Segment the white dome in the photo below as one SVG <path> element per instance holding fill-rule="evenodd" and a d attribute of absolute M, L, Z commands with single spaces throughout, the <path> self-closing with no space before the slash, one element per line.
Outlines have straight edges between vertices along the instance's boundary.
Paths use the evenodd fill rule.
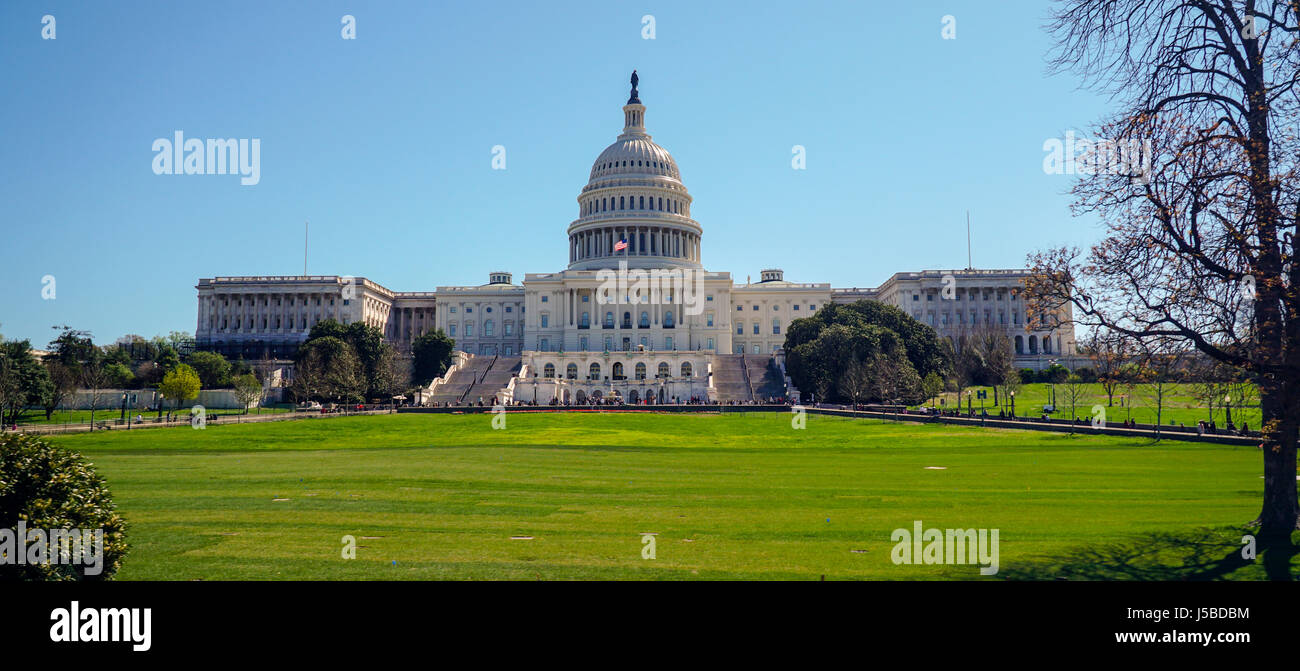
<path fill-rule="evenodd" d="M 594 162 L 590 175 L 591 179 L 612 175 L 654 175 L 665 176 L 680 180 L 677 165 L 668 151 L 650 139 L 649 135 L 635 135 L 620 139 L 607 147 Z"/>
<path fill-rule="evenodd" d="M 623 107 L 625 125 L 617 140 L 603 150 L 593 164 L 588 181 L 578 197 L 579 217 L 569 225 L 570 268 L 578 270 L 603 269 L 624 261 L 631 267 L 700 267 L 701 226 L 690 217 L 692 198 L 681 181 L 678 166 L 668 151 L 653 141 L 644 126 L 645 110 L 634 87 L 629 103 Z"/>

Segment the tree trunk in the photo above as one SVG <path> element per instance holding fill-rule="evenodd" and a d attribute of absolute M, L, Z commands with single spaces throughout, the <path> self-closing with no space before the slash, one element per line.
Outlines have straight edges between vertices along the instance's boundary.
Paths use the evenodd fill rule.
<path fill-rule="evenodd" d="M 1265 490 L 1262 509 L 1257 521 L 1261 527 L 1260 535 L 1265 538 L 1289 539 L 1290 533 L 1300 527 L 1300 502 L 1297 498 L 1297 432 L 1300 428 L 1300 399 L 1293 383 L 1264 380 L 1260 386 L 1260 402 L 1263 421 L 1262 427 Z"/>

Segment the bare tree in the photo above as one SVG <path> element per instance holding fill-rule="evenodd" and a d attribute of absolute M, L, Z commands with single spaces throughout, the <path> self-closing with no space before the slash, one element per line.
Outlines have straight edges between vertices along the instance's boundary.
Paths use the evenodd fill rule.
<path fill-rule="evenodd" d="M 1291 0 L 1063 0 L 1050 27 L 1058 39 L 1054 67 L 1078 72 L 1092 85 L 1118 101 L 1121 109 L 1100 125 L 1098 137 L 1143 146 L 1140 160 L 1119 162 L 1084 175 L 1076 187 L 1076 211 L 1100 215 L 1109 231 L 1085 256 L 1069 248 L 1041 251 L 1029 257 L 1036 276 L 1028 286 L 1033 312 L 1057 315 L 1068 305 L 1077 324 L 1103 327 L 1142 342 L 1177 340 L 1258 378 L 1261 401 L 1265 490 L 1258 522 L 1263 543 L 1287 539 L 1300 522 L 1296 482 L 1296 453 L 1300 419 L 1300 265 L 1296 263 L 1294 231 L 1300 221 L 1300 150 L 1298 81 L 1300 73 L 1300 2 Z"/>
<path fill-rule="evenodd" d="M 841 376 L 838 384 L 840 393 L 851 399 L 856 409 L 860 401 L 870 395 L 873 384 L 872 371 L 864 361 L 855 360 L 848 363 Z"/>
<path fill-rule="evenodd" d="M 1086 402 L 1088 391 L 1088 387 L 1077 374 L 1070 374 L 1062 385 L 1062 394 L 1065 404 L 1069 406 L 1070 410 L 1070 420 L 1072 423 L 1078 419 L 1077 409 L 1080 404 Z"/>
<path fill-rule="evenodd" d="M 1105 329 L 1096 328 L 1087 341 L 1087 348 L 1097 372 L 1098 382 L 1107 396 L 1109 406 L 1113 406 L 1114 394 L 1123 385 L 1123 372 L 1125 364 L 1129 363 L 1131 355 L 1125 338 Z"/>
<path fill-rule="evenodd" d="M 1186 342 L 1173 338 L 1161 338 L 1143 341 L 1140 352 L 1140 369 L 1139 378 L 1147 399 L 1156 414 L 1154 423 L 1157 439 L 1159 439 L 1164 417 L 1163 412 L 1168 398 L 1175 388 L 1174 384 L 1179 381 L 1187 352 Z"/>
<path fill-rule="evenodd" d="M 313 350 L 308 352 L 295 363 L 290 390 L 299 402 L 309 401 L 321 395 L 324 387 L 324 365 L 322 361 L 323 355 L 318 351 Z"/>
<path fill-rule="evenodd" d="M 47 421 L 51 418 L 54 410 L 62 406 L 67 399 L 74 394 L 77 388 L 78 378 L 76 370 L 63 362 L 52 359 L 44 362 L 49 372 L 52 385 L 51 392 L 46 396 L 44 408 Z"/>
<path fill-rule="evenodd" d="M 105 358 L 99 355 L 90 357 L 82 363 L 79 376 L 81 387 L 89 394 L 90 430 L 94 430 L 95 413 L 103 400 L 101 397 L 102 389 L 110 383 L 111 376 L 107 368 Z"/>

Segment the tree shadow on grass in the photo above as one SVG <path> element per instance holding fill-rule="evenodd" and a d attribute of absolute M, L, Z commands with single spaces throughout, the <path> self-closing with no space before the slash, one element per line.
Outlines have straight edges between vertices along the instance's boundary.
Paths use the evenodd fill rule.
<path fill-rule="evenodd" d="M 1028 562 L 1022 565 L 1004 567 L 1000 575 L 1006 580 L 1108 580 L 1167 581 L 1257 580 L 1289 581 L 1300 579 L 1300 566 L 1293 561 L 1300 553 L 1300 533 L 1270 541 L 1261 537 L 1257 539 L 1255 560 L 1243 557 L 1242 536 L 1255 534 L 1255 530 L 1239 528 L 1202 528 L 1190 531 L 1174 533 L 1158 532 L 1119 542 L 1080 547 L 1062 554 Z"/>

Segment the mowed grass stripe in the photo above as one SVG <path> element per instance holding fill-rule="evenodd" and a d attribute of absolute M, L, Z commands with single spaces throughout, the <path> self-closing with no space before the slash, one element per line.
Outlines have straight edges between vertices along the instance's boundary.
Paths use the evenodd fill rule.
<path fill-rule="evenodd" d="M 1034 568 L 1044 559 L 1161 532 L 1194 533 L 1203 528 L 1234 529 L 1256 516 L 1262 491 L 1260 455 L 1252 448 L 1135 439 L 898 423 L 809 416 L 806 430 L 793 430 L 788 414 L 663 415 L 585 414 L 510 414 L 505 431 L 491 430 L 491 415 L 408 414 L 138 431 L 60 437 L 59 443 L 85 453 L 105 476 L 130 527 L 131 550 L 120 579 L 785 578 L 978 578 L 975 568 L 892 564 L 890 533 L 919 519 L 929 528 L 1000 528 L 1002 567 Z M 656 532 L 656 560 L 641 559 L 641 532 Z M 357 537 L 357 559 L 340 558 L 344 534 Z M 1233 577 L 1264 577 L 1249 566 Z"/>

